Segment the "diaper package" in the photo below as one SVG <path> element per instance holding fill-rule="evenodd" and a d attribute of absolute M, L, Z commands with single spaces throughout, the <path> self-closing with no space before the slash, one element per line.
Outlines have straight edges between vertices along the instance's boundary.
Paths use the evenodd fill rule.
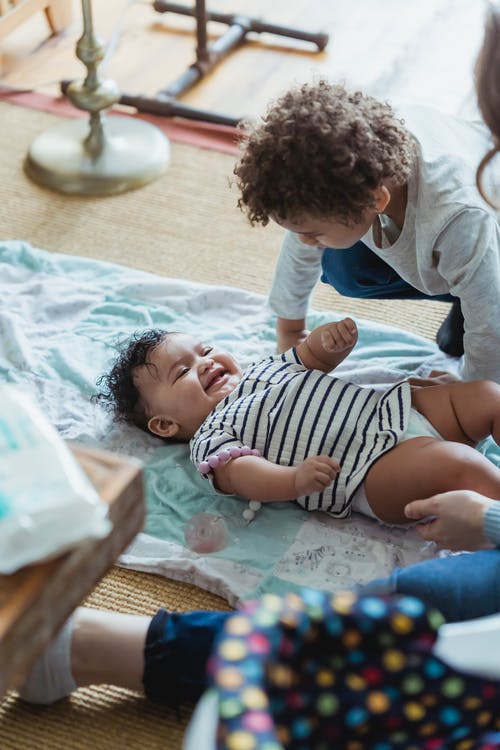
<path fill-rule="evenodd" d="M 67 446 L 39 409 L 30 396 L 14 385 L 0 385 L 0 573 L 8 574 L 27 564 L 58 554 L 84 539 L 105 537 L 112 528 L 107 516 L 108 506 L 100 497 Z"/>

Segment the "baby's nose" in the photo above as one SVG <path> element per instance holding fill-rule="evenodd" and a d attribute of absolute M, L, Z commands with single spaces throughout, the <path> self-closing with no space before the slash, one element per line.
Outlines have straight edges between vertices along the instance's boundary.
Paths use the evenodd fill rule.
<path fill-rule="evenodd" d="M 204 357 L 201 361 L 201 371 L 204 372 L 208 371 L 214 367 L 214 360 L 211 358 Z"/>

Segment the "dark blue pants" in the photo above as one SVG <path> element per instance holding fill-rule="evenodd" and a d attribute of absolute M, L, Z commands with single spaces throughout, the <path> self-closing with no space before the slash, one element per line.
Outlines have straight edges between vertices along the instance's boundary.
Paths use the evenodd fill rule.
<path fill-rule="evenodd" d="M 375 254 L 363 242 L 359 241 L 355 245 L 346 249 L 325 248 L 322 257 L 322 281 L 332 286 L 344 296 L 358 298 L 399 299 L 430 299 L 438 301 L 452 302 L 455 298 L 450 294 L 429 296 L 414 288 L 400 277 L 393 268 Z"/>
<path fill-rule="evenodd" d="M 144 653 L 145 661 L 143 684 L 146 696 L 156 703 L 176 708 L 184 702 L 197 700 L 204 691 L 207 685 L 206 666 L 215 641 L 221 631 L 227 618 L 233 614 L 232 612 L 199 611 L 184 613 L 171 613 L 161 608 L 153 618 L 148 629 Z"/>

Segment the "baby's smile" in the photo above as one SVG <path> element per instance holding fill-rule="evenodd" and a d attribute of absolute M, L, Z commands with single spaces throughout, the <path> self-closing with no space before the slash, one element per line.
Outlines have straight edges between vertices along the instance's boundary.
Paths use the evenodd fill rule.
<path fill-rule="evenodd" d="M 215 392 L 223 385 L 225 385 L 228 379 L 228 374 L 226 370 L 222 367 L 218 367 L 210 373 L 207 381 L 205 385 L 205 392 Z"/>

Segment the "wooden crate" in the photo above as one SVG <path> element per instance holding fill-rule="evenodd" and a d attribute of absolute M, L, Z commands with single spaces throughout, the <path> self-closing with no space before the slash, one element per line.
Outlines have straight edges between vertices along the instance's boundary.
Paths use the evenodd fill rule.
<path fill-rule="evenodd" d="M 0 0 L 0 39 L 6 36 L 35 13 L 42 11 L 44 12 L 50 29 L 53 34 L 60 31 L 70 24 L 72 19 L 72 0 Z"/>
<path fill-rule="evenodd" d="M 109 516 L 114 527 L 106 538 L 84 542 L 58 558 L 26 567 L 9 576 L 0 575 L 0 696 L 8 689 L 20 684 L 34 661 L 52 639 L 72 611 L 90 592 L 120 554 L 143 527 L 145 511 L 142 470 L 137 462 L 125 457 L 99 451 L 79 448 L 74 451 L 79 462 L 104 500 L 110 504 Z"/>

